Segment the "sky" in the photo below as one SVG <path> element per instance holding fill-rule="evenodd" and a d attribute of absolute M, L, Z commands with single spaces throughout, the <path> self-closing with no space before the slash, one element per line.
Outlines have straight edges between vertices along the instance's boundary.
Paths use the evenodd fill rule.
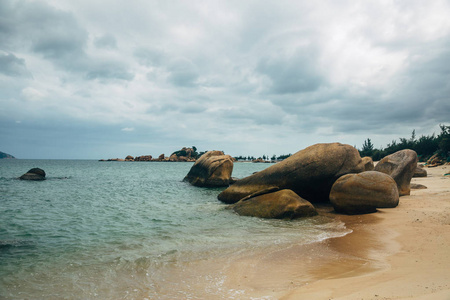
<path fill-rule="evenodd" d="M 360 148 L 368 137 L 377 148 L 386 147 L 392 140 L 410 136 L 414 129 L 418 137 L 440 132 L 439 124 L 450 124 L 450 1 L 344 1 L 251 1 L 184 1 L 54 0 L 42 1 L 20 0 L 0 0 L 0 151 L 25 159 L 95 159 L 145 155 L 169 155 L 185 146 L 196 146 L 198 150 L 221 150 L 230 155 L 270 156 L 292 153 L 316 143 L 340 142 Z"/>

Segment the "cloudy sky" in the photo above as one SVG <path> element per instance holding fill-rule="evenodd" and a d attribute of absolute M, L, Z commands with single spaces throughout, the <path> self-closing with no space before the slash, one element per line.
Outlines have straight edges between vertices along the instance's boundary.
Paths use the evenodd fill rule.
<path fill-rule="evenodd" d="M 371 138 L 376 147 L 384 147 L 394 139 L 410 136 L 414 128 L 418 136 L 440 132 L 438 124 L 450 124 L 450 1 L 278 1 L 242 1 L 56 0 L 41 1 L 21 0 L 0 0 L 0 150 L 21 158 L 83 158 L 94 159 L 168 153 L 193 144 L 200 150 L 222 150 L 231 155 L 267 155 L 293 153 L 315 143 L 337 141 L 361 147 L 365 139 Z"/>

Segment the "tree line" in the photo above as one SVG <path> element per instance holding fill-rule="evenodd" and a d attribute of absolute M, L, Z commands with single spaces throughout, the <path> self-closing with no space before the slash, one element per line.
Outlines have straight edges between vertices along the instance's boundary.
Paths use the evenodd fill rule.
<path fill-rule="evenodd" d="M 413 130 L 410 138 L 400 138 L 399 141 L 394 140 L 390 143 L 388 143 L 386 148 L 379 149 L 375 148 L 370 138 L 364 141 L 361 151 L 359 150 L 361 157 L 370 156 L 375 162 L 386 156 L 401 150 L 408 149 L 414 150 L 417 154 L 419 158 L 419 161 L 425 161 L 435 154 L 448 161 L 450 161 L 450 126 L 440 125 L 441 132 L 437 135 L 434 134 L 430 135 L 423 135 L 418 138 L 416 136 L 415 130 Z"/>

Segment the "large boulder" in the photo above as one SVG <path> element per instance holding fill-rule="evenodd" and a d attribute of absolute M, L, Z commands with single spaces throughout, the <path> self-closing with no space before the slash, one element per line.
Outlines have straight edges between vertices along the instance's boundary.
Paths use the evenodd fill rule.
<path fill-rule="evenodd" d="M 228 186 L 230 183 L 233 166 L 233 160 L 230 155 L 226 155 L 221 151 L 208 151 L 197 160 L 191 168 L 184 180 L 196 186 L 216 187 L 223 186 Z"/>
<path fill-rule="evenodd" d="M 259 195 L 251 195 L 232 205 L 231 208 L 240 215 L 264 218 L 287 219 L 293 219 L 303 217 L 308 217 L 317 215 L 317 211 L 311 203 L 303 199 L 291 190 L 286 189 Z"/>
<path fill-rule="evenodd" d="M 225 203 L 232 204 L 253 193 L 270 188 L 286 189 L 290 189 L 303 198 L 311 202 L 319 202 L 328 201 L 331 187 L 336 180 L 343 175 L 350 173 L 358 173 L 364 171 L 364 166 L 358 151 L 353 146 L 337 143 L 332 143 L 328 144 L 317 144 L 309 147 L 298 152 L 286 159 L 264 170 L 242 179 L 238 181 L 218 195 L 218 199 Z"/>
<path fill-rule="evenodd" d="M 392 177 L 384 173 L 373 171 L 367 171 L 357 174 L 348 174 L 341 177 L 333 184 L 330 194 L 330 200 L 336 212 L 348 214 L 358 214 L 375 212 L 377 208 L 389 208 L 396 207 L 399 202 L 399 195 L 396 182 Z"/>
<path fill-rule="evenodd" d="M 32 168 L 26 173 L 19 177 L 19 179 L 24 180 L 31 180 L 38 181 L 45 180 L 46 173 L 45 172 L 45 171 L 39 168 Z"/>
<path fill-rule="evenodd" d="M 374 170 L 380 172 L 390 175 L 390 176 L 396 181 L 400 197 L 401 196 L 410 194 L 410 185 L 411 179 L 416 169 L 418 160 L 417 154 L 414 150 L 406 149 L 394 153 L 385 157 L 375 166 Z"/>

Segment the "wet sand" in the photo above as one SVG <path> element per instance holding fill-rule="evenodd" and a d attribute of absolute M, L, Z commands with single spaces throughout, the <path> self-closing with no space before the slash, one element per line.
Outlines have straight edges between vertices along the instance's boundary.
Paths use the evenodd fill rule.
<path fill-rule="evenodd" d="M 223 287 L 244 290 L 243 298 L 270 299 L 427 299 L 450 300 L 450 176 L 443 175 L 450 172 L 450 166 L 442 166 L 434 168 L 427 168 L 428 178 L 413 178 L 412 182 L 427 186 L 427 189 L 411 190 L 411 195 L 401 197 L 399 207 L 391 209 L 379 209 L 377 213 L 355 216 L 335 215 L 354 231 L 342 238 L 329 239 L 323 242 L 304 246 L 295 246 L 280 251 L 271 250 L 266 253 L 236 259 L 223 269 L 226 275 Z M 332 208 L 322 207 L 319 212 L 333 215 Z"/>

